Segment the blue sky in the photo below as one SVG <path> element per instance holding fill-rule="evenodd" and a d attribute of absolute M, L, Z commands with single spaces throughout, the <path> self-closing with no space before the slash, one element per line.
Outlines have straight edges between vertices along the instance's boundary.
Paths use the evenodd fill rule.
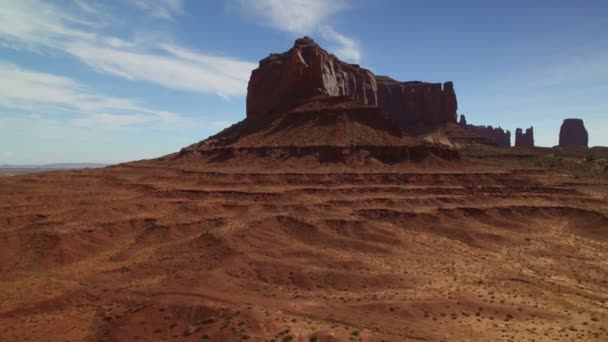
<path fill-rule="evenodd" d="M 96 162 L 111 163 L 160 156 L 202 139 L 244 118 L 247 81 L 251 71 L 268 53 L 286 51 L 297 37 L 308 35 L 344 60 L 360 63 L 378 75 L 385 74 L 400 80 L 454 81 L 459 101 L 459 112 L 466 114 L 469 123 L 499 126 L 512 130 L 534 126 L 537 145 L 550 146 L 557 144 L 559 128 L 564 117 L 583 117 L 590 133 L 590 145 L 608 145 L 608 1 L 528 1 L 290 0 L 124 0 L 102 1 L 70 0 L 0 0 L 0 163 L 22 164 L 68 162 Z"/>

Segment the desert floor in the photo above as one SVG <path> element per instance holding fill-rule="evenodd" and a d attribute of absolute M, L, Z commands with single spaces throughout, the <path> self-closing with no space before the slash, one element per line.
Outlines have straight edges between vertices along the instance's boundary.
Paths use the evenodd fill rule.
<path fill-rule="evenodd" d="M 146 161 L 93 170 L 50 172 L 0 178 L 0 341 L 157 341 L 162 340 L 269 341 L 608 341 L 608 181 L 601 177 L 581 177 L 540 168 L 503 168 L 454 165 L 353 168 L 342 166 L 297 169 L 269 167 L 211 168 L 193 164 L 174 165 Z"/>

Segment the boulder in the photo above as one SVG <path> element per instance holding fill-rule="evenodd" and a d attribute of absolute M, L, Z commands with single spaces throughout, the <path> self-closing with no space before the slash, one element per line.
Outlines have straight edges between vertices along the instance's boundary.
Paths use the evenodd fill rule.
<path fill-rule="evenodd" d="M 582 119 L 565 119 L 560 129 L 559 142 L 559 147 L 568 146 L 581 146 L 588 147 L 588 133 L 585 127 Z"/>

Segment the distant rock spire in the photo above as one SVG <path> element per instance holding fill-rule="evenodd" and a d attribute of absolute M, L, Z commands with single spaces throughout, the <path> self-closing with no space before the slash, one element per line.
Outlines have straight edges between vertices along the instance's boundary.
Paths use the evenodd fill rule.
<path fill-rule="evenodd" d="M 515 146 L 518 147 L 533 147 L 535 146 L 534 142 L 534 138 L 533 127 L 529 127 L 524 133 L 521 128 L 517 128 L 515 134 Z"/>

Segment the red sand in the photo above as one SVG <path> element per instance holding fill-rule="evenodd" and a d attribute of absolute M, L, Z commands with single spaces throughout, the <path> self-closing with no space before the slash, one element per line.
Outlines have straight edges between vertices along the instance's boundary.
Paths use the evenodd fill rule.
<path fill-rule="evenodd" d="M 512 171 L 465 159 L 460 161 L 384 164 L 370 161 L 361 164 L 319 163 L 313 159 L 270 160 L 250 157 L 225 163 L 185 158 L 145 161 L 97 170 L 55 172 L 0 178 L 0 341 L 57 341 L 260 340 L 291 341 L 328 340 L 397 341 L 417 340 L 438 341 L 607 340 L 608 304 L 608 183 L 594 178 L 575 178 L 546 170 Z"/>

